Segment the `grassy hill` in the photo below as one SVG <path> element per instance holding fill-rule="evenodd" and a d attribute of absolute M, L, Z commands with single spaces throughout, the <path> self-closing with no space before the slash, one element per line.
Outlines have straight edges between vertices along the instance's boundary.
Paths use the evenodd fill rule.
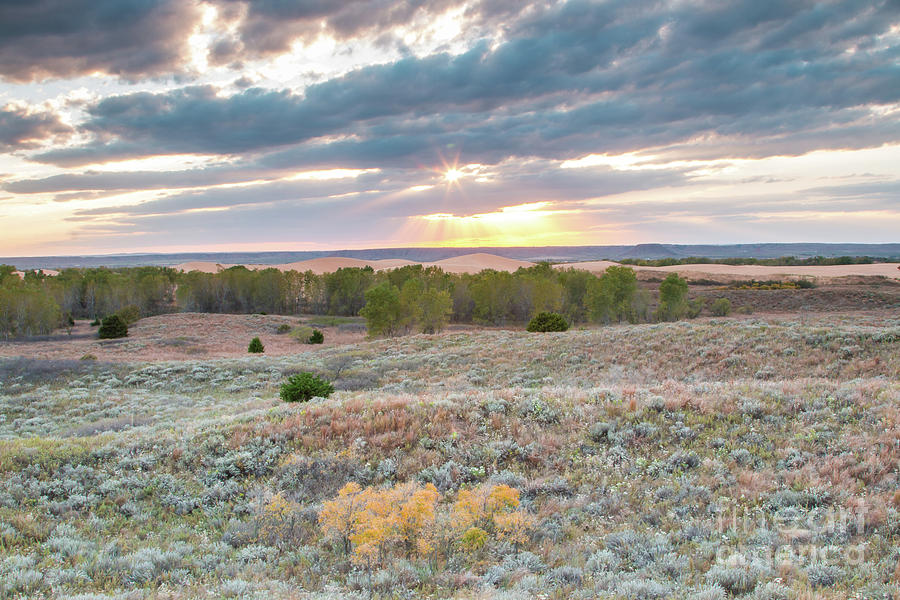
<path fill-rule="evenodd" d="M 900 578 L 900 445 L 900 318 L 881 317 L 863 326 L 837 318 L 812 322 L 728 320 L 612 327 L 545 334 L 493 330 L 374 341 L 291 356 L 120 365 L 73 361 L 0 360 L 0 594 L 8 597 L 155 598 L 225 597 L 229 598 L 448 597 L 479 598 L 890 598 Z M 409 487 L 436 491 L 432 519 L 423 519 L 411 546 L 390 535 L 370 555 L 361 554 L 362 538 L 345 548 L 318 517 L 348 481 L 377 493 Z M 488 516 L 462 531 L 456 525 L 462 499 L 503 486 L 516 491 L 519 522 L 512 534 Z M 292 405 L 278 402 L 279 383 L 288 375 L 305 369 L 329 377 L 338 390 L 330 399 Z"/>

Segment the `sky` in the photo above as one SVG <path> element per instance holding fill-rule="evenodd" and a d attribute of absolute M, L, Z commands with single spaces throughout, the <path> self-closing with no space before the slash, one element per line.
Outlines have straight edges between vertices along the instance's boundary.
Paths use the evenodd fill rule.
<path fill-rule="evenodd" d="M 573 1 L 473 0 L 253 0 L 34 0 L 0 3 L 0 256 L 205 251 L 312 250 L 421 246 L 520 246 L 661 243 L 900 242 L 900 0 Z"/>

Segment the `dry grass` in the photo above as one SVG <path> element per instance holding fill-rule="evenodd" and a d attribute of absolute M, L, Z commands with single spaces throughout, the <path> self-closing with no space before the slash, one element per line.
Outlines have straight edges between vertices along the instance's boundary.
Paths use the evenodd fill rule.
<path fill-rule="evenodd" d="M 595 328 L 548 335 L 499 330 L 472 330 L 318 347 L 264 338 L 267 355 L 246 356 L 247 329 L 217 334 L 241 344 L 229 355 L 151 362 L 179 349 L 150 342 L 176 336 L 166 325 L 176 319 L 207 325 L 222 317 L 223 328 L 275 327 L 287 317 L 170 316 L 138 323 L 133 341 L 146 360 L 76 369 L 69 362 L 49 363 L 33 376 L 17 362 L 0 384 L 0 587 L 7 597 L 126 597 L 165 597 L 366 598 L 381 597 L 688 599 L 701 598 L 884 598 L 895 590 L 900 553 L 900 318 L 895 314 L 850 314 L 701 320 L 691 322 Z M 462 551 L 456 540 L 442 540 L 433 556 L 387 559 L 370 573 L 353 565 L 317 526 L 317 510 L 348 481 L 378 487 L 431 482 L 440 490 L 443 515 L 461 490 L 498 482 L 517 488 L 535 530 L 519 549 L 492 538 L 477 552 Z M 310 403 L 286 405 L 276 399 L 284 375 L 301 370 L 364 382 Z M 288 509 L 280 526 L 272 528 L 264 509 L 278 494 Z M 295 352 L 276 355 L 280 343 L 291 344 Z M 847 558 L 861 548 L 864 556 L 857 564 Z"/>

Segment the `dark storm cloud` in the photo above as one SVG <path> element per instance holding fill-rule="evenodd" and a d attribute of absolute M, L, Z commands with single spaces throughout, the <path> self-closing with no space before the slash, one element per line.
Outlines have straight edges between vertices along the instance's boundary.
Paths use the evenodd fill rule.
<path fill-rule="evenodd" d="M 45 111 L 30 111 L 25 108 L 9 105 L 0 109 L 0 152 L 33 147 L 39 143 L 53 138 L 59 135 L 71 132 L 71 128 L 60 121 L 58 115 Z"/>
<path fill-rule="evenodd" d="M 29 0 L 22 2 L 0 2 L 0 77 L 17 82 L 24 82 L 53 77 L 68 77 L 100 72 L 135 80 L 146 76 L 165 75 L 180 71 L 187 55 L 187 39 L 199 19 L 195 3 L 181 0 Z"/>
<path fill-rule="evenodd" d="M 307 88 L 305 94 L 252 88 L 225 98 L 210 86 L 195 86 L 157 94 L 141 93 L 110 97 L 90 107 L 84 129 L 99 136 L 96 144 L 42 155 L 36 159 L 70 165 L 92 160 L 110 146 L 110 136 L 144 149 L 145 154 L 187 152 L 230 154 L 266 151 L 282 146 L 296 146 L 279 157 L 303 164 L 411 164 L 434 152 L 463 151 L 466 160 L 497 161 L 513 156 L 569 157 L 588 152 L 624 151 L 714 138 L 749 147 L 756 141 L 780 136 L 807 140 L 794 153 L 820 148 L 859 147 L 859 140 L 896 140 L 893 118 L 871 115 L 868 106 L 900 102 L 900 49 L 894 36 L 873 42 L 900 20 L 887 4 L 778 2 L 747 1 L 722 9 L 718 3 L 669 6 L 647 3 L 572 3 L 534 12 L 509 26 L 509 40 L 492 49 L 484 42 L 457 56 L 441 54 L 367 67 Z M 277 16 L 284 7 L 279 3 L 253 9 Z M 303 6 L 309 15 L 317 15 L 324 4 Z M 753 155 L 767 155 L 764 145 Z"/>

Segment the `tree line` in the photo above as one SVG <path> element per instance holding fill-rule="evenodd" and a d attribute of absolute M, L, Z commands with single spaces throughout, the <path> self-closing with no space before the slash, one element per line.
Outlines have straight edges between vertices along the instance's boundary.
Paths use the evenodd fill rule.
<path fill-rule="evenodd" d="M 660 297 L 657 312 L 650 312 L 655 299 L 638 286 L 634 270 L 625 266 L 612 266 L 599 276 L 581 269 L 554 269 L 550 264 L 542 263 L 512 272 L 485 270 L 475 274 L 450 274 L 438 268 L 413 265 L 376 273 L 372 268 L 342 268 L 327 274 L 270 269 L 250 270 L 239 265 L 214 274 L 195 271 L 186 273 L 163 267 L 65 269 L 52 277 L 33 270 L 19 277 L 10 266 L 0 266 L 0 335 L 8 338 L 46 334 L 74 319 L 99 319 L 127 308 L 143 317 L 172 312 L 307 314 L 365 317 L 371 334 L 392 336 L 412 332 L 436 333 L 449 322 L 500 325 L 525 322 L 538 312 L 560 312 L 571 323 L 595 323 L 635 322 L 676 318 L 690 314 L 685 282 L 672 273 L 678 283 L 674 299 Z"/>

